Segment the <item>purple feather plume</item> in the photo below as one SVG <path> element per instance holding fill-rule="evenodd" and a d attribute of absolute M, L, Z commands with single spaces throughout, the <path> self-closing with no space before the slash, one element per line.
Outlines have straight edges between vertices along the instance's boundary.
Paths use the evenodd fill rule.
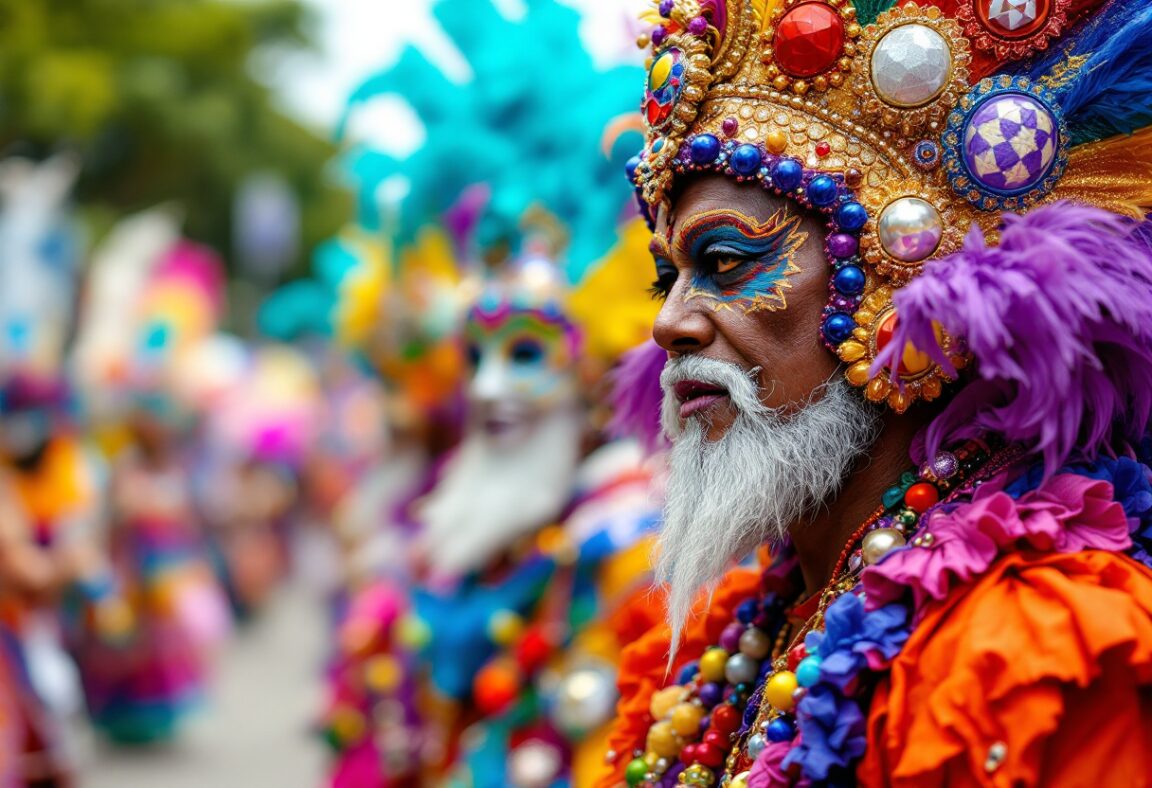
<path fill-rule="evenodd" d="M 611 373 L 613 416 L 608 426 L 609 433 L 614 437 L 630 437 L 638 439 L 648 452 L 655 453 L 666 446 L 660 423 L 662 396 L 660 376 L 667 358 L 666 352 L 653 341 L 649 340 L 624 354 L 617 368 Z"/>
<path fill-rule="evenodd" d="M 988 247 L 977 227 L 971 230 L 961 251 L 926 266 L 924 272 L 893 297 L 900 318 L 893 340 L 878 357 L 872 369 L 893 368 L 906 341 L 929 352 L 947 370 L 954 372 L 935 340 L 934 320 L 952 336 L 963 340 L 976 361 L 975 373 L 928 428 L 925 438 L 930 453 L 948 443 L 991 431 L 1042 455 L 1049 474 L 1075 456 L 1091 457 L 1118 438 L 1139 438 L 1146 432 L 1152 407 L 1152 252 L 1142 226 L 1103 210 L 1059 202 L 1021 216 L 1006 213 L 999 247 Z"/>

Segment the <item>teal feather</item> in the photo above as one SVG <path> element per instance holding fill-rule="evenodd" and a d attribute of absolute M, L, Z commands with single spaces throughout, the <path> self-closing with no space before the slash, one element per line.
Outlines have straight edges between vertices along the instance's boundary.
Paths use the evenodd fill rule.
<path fill-rule="evenodd" d="M 521 219 L 528 207 L 541 206 L 561 220 L 571 239 L 566 254 L 569 276 L 574 282 L 611 246 L 616 236 L 616 226 L 631 198 L 625 179 L 618 177 L 629 154 L 618 146 L 608 158 L 600 150 L 601 135 L 612 118 L 635 110 L 643 75 L 638 66 L 597 69 L 578 36 L 579 13 L 553 0 L 529 0 L 525 17 L 514 22 L 503 17 L 491 3 L 472 0 L 444 0 L 434 7 L 436 17 L 471 69 L 472 79 L 456 85 L 414 48 L 406 49 L 395 65 L 366 79 L 349 100 L 343 126 L 362 104 L 383 95 L 405 99 L 425 127 L 426 139 L 420 150 L 402 159 L 378 150 L 357 148 L 344 157 L 343 170 L 356 186 L 361 224 L 379 230 L 377 195 L 380 184 L 396 175 L 406 179 L 411 189 L 386 227 L 400 245 L 412 240 L 423 225 L 438 222 L 469 185 L 488 184 L 492 196 L 476 226 L 473 253 L 501 242 L 514 250 L 521 241 Z"/>
<path fill-rule="evenodd" d="M 896 5 L 897 0 L 852 0 L 856 10 L 857 21 L 862 25 L 868 25 L 873 23 L 880 14 Z"/>
<path fill-rule="evenodd" d="M 1049 84 L 1065 114 L 1074 146 L 1120 134 L 1129 134 L 1152 125 L 1152 4 L 1144 0 L 1111 0 L 1098 14 L 1059 45 L 1051 47 L 1047 55 L 1021 68 L 1019 73 Z"/>

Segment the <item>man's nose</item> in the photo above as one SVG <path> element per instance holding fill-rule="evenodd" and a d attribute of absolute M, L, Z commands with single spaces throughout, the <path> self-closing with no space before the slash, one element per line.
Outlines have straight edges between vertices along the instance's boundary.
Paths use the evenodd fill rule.
<path fill-rule="evenodd" d="M 653 329 L 653 338 L 662 348 L 670 353 L 692 353 L 700 350 L 711 344 L 715 336 L 715 328 L 709 316 L 705 311 L 708 307 L 702 299 L 685 299 L 690 284 L 682 275 L 667 297 L 656 319 Z"/>

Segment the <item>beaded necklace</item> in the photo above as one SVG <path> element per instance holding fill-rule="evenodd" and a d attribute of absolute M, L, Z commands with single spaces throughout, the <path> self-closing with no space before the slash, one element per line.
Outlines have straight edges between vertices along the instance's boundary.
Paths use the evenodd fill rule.
<path fill-rule="evenodd" d="M 921 519 L 936 507 L 971 493 L 978 484 L 1016 459 L 1012 450 L 993 455 L 987 442 L 972 440 L 953 451 L 942 452 L 915 471 L 907 471 L 883 496 L 881 506 L 853 533 L 838 557 L 828 584 L 805 603 L 789 605 L 801 588 L 797 562 L 790 550 L 781 551 L 762 575 L 762 596 L 748 598 L 736 608 L 735 620 L 724 629 L 717 643 L 681 671 L 677 684 L 654 693 L 650 709 L 654 724 L 649 728 L 644 750 L 637 751 L 624 772 L 629 787 L 668 788 L 677 785 L 747 788 L 748 769 L 769 743 L 788 742 L 796 738 L 795 706 L 820 676 L 820 657 L 806 652 L 805 639 L 809 633 L 822 630 L 826 608 L 845 593 L 859 593 L 861 570 L 912 539 Z"/>

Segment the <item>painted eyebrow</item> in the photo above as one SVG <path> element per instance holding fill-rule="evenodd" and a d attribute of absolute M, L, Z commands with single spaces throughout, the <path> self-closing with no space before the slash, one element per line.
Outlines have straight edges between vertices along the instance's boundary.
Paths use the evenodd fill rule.
<path fill-rule="evenodd" d="M 654 257 L 659 258 L 670 259 L 672 251 L 670 245 L 667 240 L 658 234 L 654 234 L 648 246 L 649 251 Z"/>
<path fill-rule="evenodd" d="M 692 247 L 702 234 L 718 227 L 728 227 L 736 229 L 753 240 L 766 238 L 792 219 L 785 208 L 780 208 L 762 222 L 740 211 L 731 209 L 716 209 L 702 212 L 693 216 L 684 223 L 677 240 L 677 249 L 686 255 L 690 255 Z"/>

